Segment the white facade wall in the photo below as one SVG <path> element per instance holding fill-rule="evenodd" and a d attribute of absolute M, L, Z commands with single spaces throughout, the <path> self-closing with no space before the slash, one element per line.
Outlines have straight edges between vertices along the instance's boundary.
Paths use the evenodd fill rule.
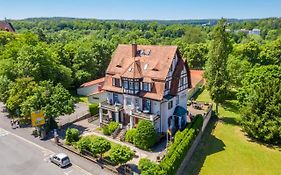
<path fill-rule="evenodd" d="M 91 103 L 100 103 L 104 101 L 106 101 L 107 97 L 107 93 L 105 92 L 100 92 L 102 93 L 98 93 L 93 95 L 89 95 L 88 97 L 88 101 Z"/>

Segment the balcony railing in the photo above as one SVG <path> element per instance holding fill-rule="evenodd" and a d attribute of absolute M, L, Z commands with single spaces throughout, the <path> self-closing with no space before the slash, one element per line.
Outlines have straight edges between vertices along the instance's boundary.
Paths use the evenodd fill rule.
<path fill-rule="evenodd" d="M 155 121 L 156 120 L 160 117 L 158 114 L 149 113 L 151 112 L 145 110 L 141 111 L 137 110 L 133 109 L 135 110 L 132 110 L 132 116 L 143 119 Z"/>
<path fill-rule="evenodd" d="M 102 102 L 101 101 L 100 106 L 103 110 L 104 109 L 112 111 L 119 111 L 123 109 L 123 105 L 118 103 L 115 103 L 113 104 L 106 101 Z"/>

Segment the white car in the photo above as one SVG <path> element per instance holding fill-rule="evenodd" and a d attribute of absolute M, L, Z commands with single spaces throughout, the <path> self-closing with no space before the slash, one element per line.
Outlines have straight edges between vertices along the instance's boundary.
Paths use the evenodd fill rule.
<path fill-rule="evenodd" d="M 70 165 L 70 161 L 69 157 L 65 154 L 64 153 L 60 153 L 55 155 L 50 156 L 50 161 L 56 164 L 60 167 L 63 168 L 61 167 L 65 167 L 69 165 Z"/>

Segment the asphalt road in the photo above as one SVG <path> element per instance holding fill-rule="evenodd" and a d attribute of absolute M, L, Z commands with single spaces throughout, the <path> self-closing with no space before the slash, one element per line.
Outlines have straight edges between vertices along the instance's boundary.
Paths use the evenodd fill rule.
<path fill-rule="evenodd" d="M 49 161 L 48 157 L 54 153 L 44 148 L 15 135 L 15 134 L 9 132 L 5 130 L 0 128 L 0 147 L 1 153 L 0 151 L 1 162 L 0 164 L 1 174 L 10 175 L 51 175 L 49 174 L 58 175 L 89 175 L 89 173 L 75 165 L 70 166 L 66 168 L 60 168 L 54 164 Z"/>
<path fill-rule="evenodd" d="M 0 103 L 0 174 L 7 175 L 72 175 L 113 175 L 113 173 L 107 169 L 103 169 L 98 165 L 64 149 L 58 146 L 51 140 L 47 140 L 43 141 L 31 135 L 33 128 L 22 128 L 12 129 L 9 122 L 10 121 L 2 111 L 2 103 Z M 60 152 L 66 153 L 70 158 L 72 166 L 62 169 L 52 163 L 48 161 L 49 156 L 55 153 L 59 153 Z"/>

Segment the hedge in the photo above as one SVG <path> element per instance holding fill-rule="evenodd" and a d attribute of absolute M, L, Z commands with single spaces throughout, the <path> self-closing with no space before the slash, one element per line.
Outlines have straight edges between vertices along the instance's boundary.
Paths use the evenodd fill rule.
<path fill-rule="evenodd" d="M 140 174 L 145 175 L 157 175 L 157 173 L 158 165 L 155 163 L 146 158 L 141 158 L 139 162 L 138 167 L 140 169 L 142 173 Z"/>
<path fill-rule="evenodd" d="M 164 158 L 156 168 L 156 170 L 152 172 L 158 172 L 155 174 L 164 175 L 171 175 L 176 174 L 177 170 L 192 144 L 193 141 L 202 127 L 204 119 L 203 119 L 202 115 L 197 115 L 194 119 L 191 124 L 190 124 L 182 131 L 178 131 L 175 136 L 174 143 L 173 143 L 169 146 L 168 151 Z M 142 162 L 139 166 L 142 170 L 142 174 L 151 174 L 151 171 L 147 170 L 146 171 Z"/>
<path fill-rule="evenodd" d="M 89 107 L 90 114 L 93 116 L 97 114 L 98 114 L 99 110 L 99 104 L 97 103 L 92 103 L 94 104 L 90 104 Z"/>

